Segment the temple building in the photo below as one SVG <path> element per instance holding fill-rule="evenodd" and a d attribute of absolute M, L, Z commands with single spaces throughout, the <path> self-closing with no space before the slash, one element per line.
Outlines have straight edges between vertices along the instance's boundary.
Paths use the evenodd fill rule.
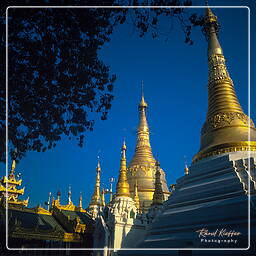
<path fill-rule="evenodd" d="M 137 248 L 156 248 L 169 249 L 158 251 L 156 255 L 221 255 L 254 255 L 256 250 L 255 244 L 256 228 L 256 168 L 256 130 L 252 120 L 243 112 L 235 92 L 233 82 L 226 67 L 224 55 L 217 36 L 219 26 L 216 15 L 207 7 L 205 16 L 203 29 L 208 42 L 208 66 L 209 70 L 208 83 L 208 110 L 206 120 L 201 131 L 201 145 L 198 153 L 194 156 L 192 164 L 185 168 L 185 175 L 178 179 L 174 191 L 165 203 L 161 212 L 148 228 L 142 242 L 133 247 Z M 135 255 L 155 255 L 153 250 L 137 251 Z M 117 255 L 133 255 L 134 251 L 120 251 Z M 202 249 L 211 249 L 206 251 Z"/>
<path fill-rule="evenodd" d="M 52 198 L 52 202 L 48 206 L 48 210 L 39 205 L 33 208 L 28 208 L 28 199 L 22 200 L 18 197 L 24 194 L 24 189 L 19 189 L 16 187 L 21 185 L 22 181 L 15 172 L 16 163 L 14 159 L 10 174 L 2 178 L 0 182 L 0 232 L 1 236 L 0 247 L 0 255 L 16 255 L 21 252 L 7 250 L 6 245 L 11 249 L 20 248 L 44 248 L 45 250 L 37 251 L 36 255 L 80 255 L 77 251 L 69 251 L 67 254 L 66 250 L 59 251 L 59 248 L 91 248 L 93 244 L 92 237 L 94 229 L 94 221 L 90 214 L 82 207 L 82 195 L 79 199 L 79 205 L 75 206 L 71 199 L 71 190 L 69 190 L 68 197 L 68 205 L 61 205 L 60 198 L 60 192 L 57 193 L 57 199 Z M 35 250 L 26 251 L 26 255 L 35 255 Z M 91 251 L 85 251 L 83 255 L 90 255 Z M 47 248 L 58 250 L 48 251 Z M 4 239 L 8 233 L 7 241 Z"/>
<path fill-rule="evenodd" d="M 120 166 L 116 173 L 117 181 L 115 193 L 112 197 L 112 186 L 110 190 L 110 200 L 105 202 L 105 195 L 108 191 L 101 187 L 101 178 L 102 168 L 98 158 L 94 190 L 91 195 L 91 199 L 87 209 L 83 209 L 82 196 L 80 194 L 78 207 L 72 201 L 71 187 L 68 192 L 68 201 L 66 205 L 61 204 L 61 194 L 59 190 L 56 198 L 48 199 L 47 209 L 40 206 L 28 208 L 28 199 L 22 201 L 19 197 L 24 194 L 24 188 L 20 188 L 22 181 L 15 172 L 16 164 L 14 159 L 10 174 L 0 179 L 0 237 L 5 237 L 6 228 L 8 228 L 8 247 L 13 248 L 67 248 L 62 251 L 38 251 L 35 255 L 95 255 L 99 256 L 134 255 L 134 251 L 124 250 L 129 248 L 142 250 L 136 251 L 136 255 L 216 255 L 218 252 L 211 249 L 225 249 L 220 255 L 250 255 L 255 248 L 256 222 L 256 130 L 253 122 L 243 111 L 236 94 L 233 82 L 228 72 L 223 52 L 218 39 L 219 23 L 210 8 L 206 8 L 203 31 L 208 43 L 208 108 L 206 120 L 202 127 L 200 149 L 195 155 L 190 166 L 185 165 L 184 174 L 175 184 L 171 185 L 171 193 L 168 188 L 164 172 L 159 161 L 154 158 L 150 142 L 150 133 L 146 115 L 148 105 L 142 93 L 138 108 L 139 118 L 136 147 L 132 159 L 128 164 L 126 153 L 129 148 L 124 141 L 121 147 Z M 7 253 L 3 239 L 0 243 L 0 252 Z M 72 251 L 71 248 L 88 248 L 88 251 Z M 27 255 L 34 255 L 34 251 L 26 251 Z M 93 254 L 90 248 L 95 248 Z M 157 248 L 164 249 L 156 252 Z"/>

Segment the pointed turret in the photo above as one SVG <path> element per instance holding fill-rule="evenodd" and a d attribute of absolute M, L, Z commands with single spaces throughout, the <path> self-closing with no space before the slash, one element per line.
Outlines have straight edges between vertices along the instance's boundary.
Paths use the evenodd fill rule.
<path fill-rule="evenodd" d="M 138 107 L 139 113 L 139 124 L 137 130 L 137 140 L 136 144 L 135 153 L 130 163 L 129 163 L 127 175 L 130 188 L 131 196 L 134 197 L 135 189 L 135 182 L 137 182 L 137 191 L 141 207 L 145 206 L 146 208 L 144 210 L 145 212 L 149 208 L 152 203 L 153 196 L 155 185 L 155 165 L 156 161 L 153 156 L 151 147 L 150 142 L 150 133 L 148 125 L 146 116 L 146 112 L 148 105 L 145 100 L 144 94 L 142 89 L 141 99 Z M 165 174 L 163 170 L 161 170 L 162 175 L 161 176 L 162 187 L 166 198 L 166 200 L 169 195 L 169 191 L 166 182 L 165 178 Z"/>
<path fill-rule="evenodd" d="M 137 179 L 134 186 L 134 195 L 133 199 L 135 203 L 137 209 L 140 209 L 140 203 L 138 193 L 138 188 Z"/>
<path fill-rule="evenodd" d="M 127 170 L 126 163 L 126 146 L 124 141 L 122 148 L 121 149 L 121 155 L 122 153 L 120 164 L 120 168 L 118 181 L 116 187 L 116 197 L 122 197 L 120 196 L 130 197 L 129 186 L 127 179 L 127 173 L 126 175 Z"/>
<path fill-rule="evenodd" d="M 82 208 L 82 193 L 80 193 L 79 200 L 79 208 Z"/>
<path fill-rule="evenodd" d="M 72 197 L 71 186 L 69 186 L 68 195 L 68 204 L 71 204 L 72 202 L 71 195 Z"/>
<path fill-rule="evenodd" d="M 164 194 L 162 188 L 161 178 L 160 165 L 159 161 L 156 161 L 156 165 L 155 182 L 155 190 L 153 196 L 153 200 L 152 205 L 159 205 L 163 204 L 164 200 Z"/>
<path fill-rule="evenodd" d="M 0 202 L 5 204 L 7 200 L 9 206 L 12 205 L 12 206 L 19 205 L 26 206 L 28 205 L 29 197 L 25 200 L 20 200 L 19 197 L 20 196 L 24 194 L 25 187 L 21 189 L 17 188 L 22 185 L 22 181 L 20 178 L 20 174 L 16 175 L 15 176 L 16 161 L 14 160 L 13 159 L 10 173 L 8 176 L 4 176 L 0 181 Z"/>
<path fill-rule="evenodd" d="M 208 110 L 206 120 L 201 131 L 201 143 L 200 152 L 192 159 L 194 161 L 214 155 L 237 151 L 246 151 L 251 150 L 256 151 L 256 130 L 252 121 L 243 111 L 236 95 L 233 82 L 228 72 L 225 61 L 222 49 L 218 40 L 217 34 L 219 29 L 217 18 L 213 13 L 209 7 L 206 10 L 204 26 L 203 30 L 208 41 L 208 67 L 209 71 L 208 80 Z M 250 140 L 249 142 L 248 135 L 250 131 Z"/>
<path fill-rule="evenodd" d="M 137 131 L 137 140 L 135 152 L 134 156 L 129 166 L 130 166 L 147 162 L 151 164 L 155 164 L 155 160 L 152 153 L 149 136 L 149 129 L 146 117 L 146 110 L 148 105 L 147 104 L 144 98 L 144 95 L 142 94 L 140 103 L 138 107 L 139 111 L 139 123 Z"/>
<path fill-rule="evenodd" d="M 95 205 L 99 206 L 100 204 L 100 174 L 101 170 L 99 158 L 98 156 L 98 162 L 96 170 L 96 181 L 94 189 L 94 193 L 93 193 L 89 207 L 89 208 L 94 205 Z"/>

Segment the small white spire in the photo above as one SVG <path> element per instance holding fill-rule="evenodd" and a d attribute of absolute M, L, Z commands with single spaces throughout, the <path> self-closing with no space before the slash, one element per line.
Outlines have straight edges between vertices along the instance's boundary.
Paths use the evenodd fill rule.
<path fill-rule="evenodd" d="M 69 205 L 72 201 L 71 200 L 72 191 L 71 193 L 71 185 L 69 185 L 68 198 L 68 203 Z"/>

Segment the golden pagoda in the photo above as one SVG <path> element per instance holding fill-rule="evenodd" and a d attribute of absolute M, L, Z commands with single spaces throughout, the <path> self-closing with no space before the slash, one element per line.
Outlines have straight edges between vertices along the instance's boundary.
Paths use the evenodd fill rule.
<path fill-rule="evenodd" d="M 9 177 L 5 176 L 0 180 L 0 202 L 5 204 L 6 200 L 7 200 L 9 207 L 10 205 L 15 206 L 27 206 L 28 204 L 29 199 L 23 200 L 19 200 L 19 196 L 23 195 L 24 193 L 25 188 L 19 189 L 18 190 L 17 186 L 21 186 L 22 182 L 22 179 L 17 178 L 15 174 L 16 162 L 17 161 L 13 160 L 10 174 L 7 176 Z"/>
<path fill-rule="evenodd" d="M 124 141 L 122 148 L 121 149 L 121 155 L 122 153 L 120 164 L 120 168 L 118 181 L 116 187 L 116 197 L 130 197 L 129 184 L 127 180 L 127 175 L 126 158 L 126 146 Z"/>
<path fill-rule="evenodd" d="M 146 210 L 151 205 L 155 188 L 155 177 L 156 167 L 155 165 L 156 161 L 153 156 L 151 147 L 150 142 L 149 133 L 149 129 L 146 117 L 146 110 L 148 106 L 146 102 L 143 93 L 142 94 L 141 100 L 138 108 L 139 112 L 139 123 L 137 131 L 137 141 L 136 146 L 135 153 L 128 167 L 127 175 L 128 181 L 130 188 L 131 197 L 134 198 L 135 191 L 134 188 L 137 181 L 137 187 L 140 205 L 140 207 L 144 207 Z M 169 191 L 167 187 L 164 170 L 160 169 L 162 188 L 166 200 L 169 195 Z"/>
<path fill-rule="evenodd" d="M 253 122 L 243 111 L 236 95 L 233 82 L 229 74 L 226 66 L 222 48 L 219 43 L 217 36 L 219 25 L 217 21 L 217 18 L 213 13 L 210 8 L 207 8 L 205 17 L 204 28 L 203 30 L 208 41 L 208 68 L 209 72 L 208 77 L 208 110 L 206 120 L 201 131 L 201 146 L 199 152 L 194 156 L 193 160 L 194 162 L 207 157 L 220 154 L 237 151 L 256 151 L 256 130 Z M 250 142 L 248 137 L 250 133 Z"/>
<path fill-rule="evenodd" d="M 88 207 L 88 211 L 91 216 L 95 219 L 97 217 L 100 210 L 102 206 L 101 200 L 102 200 L 101 196 L 100 187 L 100 178 L 101 168 L 99 158 L 98 156 L 98 163 L 96 169 L 96 180 L 93 194 L 91 198 L 91 200 Z"/>

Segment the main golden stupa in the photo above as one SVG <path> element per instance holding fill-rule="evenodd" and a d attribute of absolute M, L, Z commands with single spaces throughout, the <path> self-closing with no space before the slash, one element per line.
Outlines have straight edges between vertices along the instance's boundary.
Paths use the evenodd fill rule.
<path fill-rule="evenodd" d="M 137 141 L 134 155 L 131 161 L 128 166 L 127 175 L 128 182 L 130 186 L 130 193 L 132 198 L 134 198 L 135 190 L 135 186 L 138 193 L 140 205 L 141 209 L 147 209 L 152 203 L 154 191 L 155 191 L 156 161 L 152 153 L 150 142 L 149 133 L 150 133 L 147 121 L 146 114 L 146 110 L 148 106 L 144 98 L 143 93 L 138 107 L 139 113 L 139 124 L 137 130 Z M 166 201 L 170 193 L 167 186 L 164 170 L 160 169 L 161 177 L 162 188 L 164 195 Z"/>
<path fill-rule="evenodd" d="M 208 42 L 208 110 L 206 120 L 201 131 L 201 146 L 199 152 L 194 156 L 193 161 L 195 162 L 203 158 L 230 152 L 239 151 L 256 151 L 256 130 L 253 122 L 243 111 L 236 95 L 233 82 L 228 72 L 225 62 L 225 60 L 222 49 L 217 38 L 217 34 L 219 27 L 216 16 L 212 12 L 210 8 L 207 8 L 206 11 L 204 29 Z"/>

